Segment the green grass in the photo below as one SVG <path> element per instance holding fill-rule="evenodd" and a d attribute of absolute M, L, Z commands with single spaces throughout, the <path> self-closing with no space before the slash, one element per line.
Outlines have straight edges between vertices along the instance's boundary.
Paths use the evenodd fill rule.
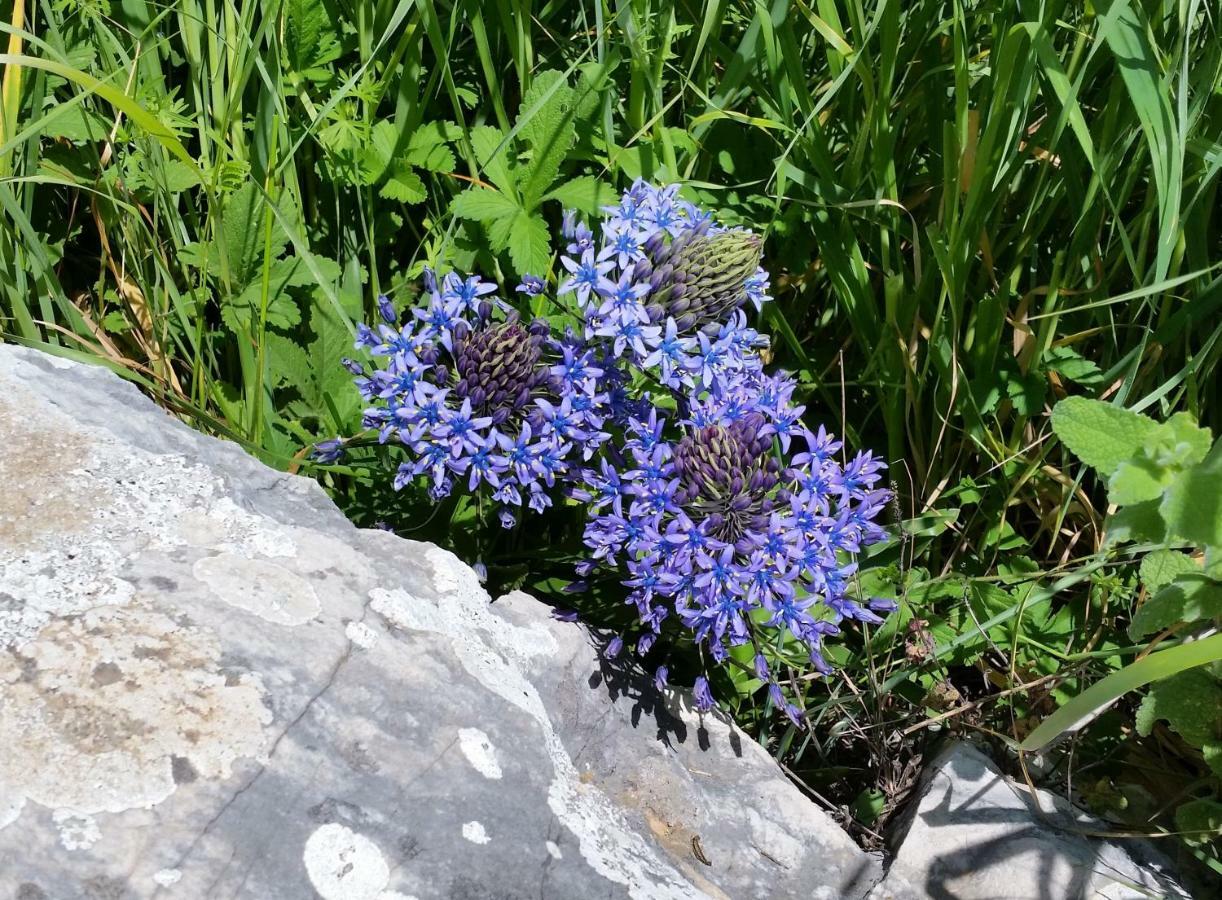
<path fill-rule="evenodd" d="M 818 693 L 818 729 L 765 736 L 791 759 L 833 774 L 838 745 L 865 748 L 873 773 L 918 752 L 895 735 L 946 709 L 928 701 L 932 687 L 978 685 L 980 697 L 1047 678 L 1068 693 L 1137 653 L 1118 637 L 1137 594 L 1099 558 L 1103 497 L 1051 435 L 1047 412 L 1065 394 L 1095 395 L 1160 418 L 1185 409 L 1219 432 L 1218 368 L 1222 330 L 1222 245 L 1217 212 L 1222 150 L 1222 48 L 1216 10 L 1198 0 L 988 3 L 809 0 L 679 2 L 332 2 L 328 0 L 6 1 L 0 134 L 0 330 L 8 339 L 103 359 L 189 419 L 242 441 L 273 465 L 293 466 L 313 439 L 358 430 L 359 405 L 336 361 L 378 290 L 409 298 L 425 261 L 512 278 L 529 248 L 500 248 L 476 219 L 455 217 L 451 201 L 471 184 L 497 183 L 506 153 L 541 171 L 553 92 L 573 90 L 572 132 L 543 188 L 624 187 L 633 177 L 683 181 L 687 194 L 764 233 L 777 301 L 766 314 L 777 364 L 799 373 L 812 416 L 887 456 L 909 534 L 882 559 L 911 619 L 928 623 L 933 659 L 905 656 L 925 626 L 894 625 L 855 649 L 844 678 Z M 328 477 L 360 519 L 395 512 L 404 528 L 424 528 L 432 513 L 424 504 L 397 508 L 333 472 Z M 1005 714 L 947 720 L 1021 737 L 1024 717 L 1045 711 L 1040 693 L 1023 690 L 988 702 Z M 563 203 L 517 184 L 506 189 L 526 216 L 557 224 Z M 886 788 L 899 798 L 906 777 L 900 771 Z"/>

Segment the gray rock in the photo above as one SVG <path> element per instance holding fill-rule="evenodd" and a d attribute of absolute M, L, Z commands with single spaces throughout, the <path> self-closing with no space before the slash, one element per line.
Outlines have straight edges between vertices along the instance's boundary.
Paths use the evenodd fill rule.
<path fill-rule="evenodd" d="M 872 892 L 870 900 L 889 900 L 894 897 L 928 896 L 937 900 L 1083 900 L 1087 898 L 1184 898 L 1188 896 L 1169 873 L 1166 862 L 1148 845 L 1136 840 L 1120 846 L 1089 834 L 1107 830 L 1105 825 L 1072 808 L 1063 798 L 1038 790 L 1038 810 L 1028 787 L 1005 778 L 984 755 L 968 744 L 953 744 L 935 760 L 923 777 L 923 790 L 885 881 Z"/>
<path fill-rule="evenodd" d="M 694 715 L 683 695 L 658 696 L 631 676 L 602 669 L 585 631 L 553 620 L 542 605 L 520 593 L 491 604 L 470 569 L 439 548 L 352 527 L 311 480 L 271 471 L 231 444 L 199 435 L 172 419 L 111 373 L 17 348 L 0 346 L 0 783 L 0 896 L 64 900 L 141 897 L 367 900 L 550 897 L 864 897 L 881 876 L 878 864 L 791 786 L 763 749 L 721 719 Z"/>

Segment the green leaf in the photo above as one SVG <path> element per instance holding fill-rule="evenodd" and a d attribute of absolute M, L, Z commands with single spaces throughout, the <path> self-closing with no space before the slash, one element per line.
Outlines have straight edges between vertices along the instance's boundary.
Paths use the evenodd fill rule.
<path fill-rule="evenodd" d="M 330 20 L 326 5 L 320 0 L 287 0 L 284 12 L 284 44 L 287 68 L 314 80 L 327 80 L 335 74 L 325 68 L 341 56 L 341 49 L 336 36 L 338 32 Z"/>
<path fill-rule="evenodd" d="M 560 202 L 565 210 L 574 209 L 592 216 L 598 215 L 603 207 L 611 204 L 616 200 L 614 188 L 592 176 L 580 176 L 552 190 L 544 196 L 543 200 L 555 200 Z"/>
<path fill-rule="evenodd" d="M 501 146 L 504 139 L 502 132 L 492 126 L 481 126 L 470 130 L 471 143 L 483 173 L 491 182 L 507 194 L 512 195 L 516 189 L 516 178 L 508 154 L 508 146 Z"/>
<path fill-rule="evenodd" d="M 1203 667 L 1182 672 L 1153 684 L 1136 712 L 1135 725 L 1139 735 L 1148 736 L 1158 720 L 1163 719 L 1191 745 L 1199 747 L 1217 738 L 1222 712 L 1222 685 Z"/>
<path fill-rule="evenodd" d="M 1168 488 L 1159 510 L 1170 531 L 1177 536 L 1203 547 L 1222 547 L 1222 439 L 1216 443 L 1202 462 L 1175 478 Z"/>
<path fill-rule="evenodd" d="M 1200 572 L 1199 567 L 1196 574 L 1182 575 L 1173 582 L 1162 587 L 1137 610 L 1129 627 L 1129 634 L 1134 640 L 1180 622 L 1190 622 L 1222 616 L 1222 586 Z"/>
<path fill-rule="evenodd" d="M 406 164 L 396 166 L 391 176 L 379 191 L 380 195 L 386 198 L 410 204 L 423 202 L 427 197 L 427 192 L 424 184 L 420 177 Z"/>
<path fill-rule="evenodd" d="M 55 104 L 37 123 L 39 132 L 43 137 L 64 139 L 77 143 L 105 140 L 111 128 L 111 123 L 79 102 Z"/>
<path fill-rule="evenodd" d="M 1121 463 L 1108 480 L 1108 498 L 1110 503 L 1123 506 L 1155 500 L 1161 497 L 1167 484 L 1174 478 L 1174 471 L 1159 465 L 1143 454 Z"/>
<path fill-rule="evenodd" d="M 1112 544 L 1133 541 L 1144 541 L 1152 543 L 1163 543 L 1166 539 L 1167 527 L 1160 512 L 1160 503 L 1156 499 L 1118 509 L 1107 521 L 1107 543 Z"/>
<path fill-rule="evenodd" d="M 515 216 L 522 211 L 520 206 L 512 199 L 499 192 L 482 188 L 471 188 L 455 197 L 451 205 L 452 212 L 460 218 L 475 220 L 487 224 Z"/>
<path fill-rule="evenodd" d="M 1096 384 L 1103 380 L 1103 374 L 1096 363 L 1083 357 L 1071 347 L 1058 347 L 1051 350 L 1043 359 L 1042 366 L 1046 371 L 1054 371 L 1066 379 L 1082 385 Z"/>
<path fill-rule="evenodd" d="M 539 215 L 520 210 L 513 220 L 508 237 L 508 247 L 512 263 L 519 274 L 529 273 L 541 276 L 547 274 L 551 265 L 551 250 L 547 225 Z"/>
<path fill-rule="evenodd" d="M 1148 593 L 1153 594 L 1182 575 L 1201 573 L 1201 566 L 1185 553 L 1171 550 L 1157 550 L 1146 555 L 1140 565 L 1139 573 L 1142 584 Z"/>
<path fill-rule="evenodd" d="M 1052 415 L 1053 430 L 1061 440 L 1078 458 L 1104 475 L 1109 475 L 1121 464 L 1137 454 L 1158 428 L 1157 423 L 1147 417 L 1104 402 L 1071 396 L 1057 404 Z"/>
<path fill-rule="evenodd" d="M 264 193 L 250 180 L 229 197 L 223 208 L 222 242 L 228 263 L 232 286 L 239 291 L 249 285 L 261 271 L 264 257 L 265 217 L 271 217 L 271 235 L 270 258 L 274 259 L 282 254 L 288 243 L 288 236 L 280 226 L 276 216 L 267 208 Z M 286 215 L 291 214 L 291 205 L 282 198 L 280 209 Z M 218 262 L 214 251 L 210 256 L 210 270 L 217 271 L 211 267 Z"/>
<path fill-rule="evenodd" d="M 527 208 L 533 211 L 555 179 L 573 141 L 575 126 L 574 118 L 575 96 L 573 89 L 565 83 L 564 73 L 552 70 L 546 70 L 536 74 L 522 99 L 520 117 L 516 126 L 519 138 L 530 147 L 530 159 L 526 166 L 522 188 L 523 198 Z"/>

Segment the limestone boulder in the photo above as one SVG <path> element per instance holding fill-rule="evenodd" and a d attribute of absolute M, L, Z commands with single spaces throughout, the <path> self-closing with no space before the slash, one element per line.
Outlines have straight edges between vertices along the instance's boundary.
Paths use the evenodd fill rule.
<path fill-rule="evenodd" d="M 883 876 L 878 859 L 863 852 L 790 783 L 764 750 L 719 717 L 698 716 L 681 693 L 659 695 L 631 674 L 603 669 L 589 635 L 522 593 L 491 602 L 471 569 L 438 547 L 352 527 L 313 481 L 268 469 L 235 445 L 198 434 L 170 417 L 111 372 L 16 347 L 0 348 L 0 898 L 102 900 L 151 897 L 358 900 L 562 897 L 864 898 Z"/>

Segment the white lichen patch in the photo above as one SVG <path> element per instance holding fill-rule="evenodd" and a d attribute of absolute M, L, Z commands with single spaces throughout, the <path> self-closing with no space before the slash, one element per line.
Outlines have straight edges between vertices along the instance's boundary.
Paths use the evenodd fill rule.
<path fill-rule="evenodd" d="M 124 605 L 134 600 L 135 590 L 120 574 L 128 561 L 147 551 L 167 552 L 186 545 L 229 553 L 247 559 L 296 556 L 293 529 L 243 509 L 225 495 L 225 484 L 217 474 L 180 456 L 145 452 L 120 441 L 107 431 L 86 428 L 0 370 L 0 435 L 8 449 L 0 457 L 0 483 L 6 486 L 0 501 L 0 649 L 22 645 L 54 618 L 78 614 L 101 605 Z"/>
<path fill-rule="evenodd" d="M 58 809 L 53 812 L 52 820 L 58 832 L 61 844 L 67 851 L 88 850 L 102 837 L 94 816 L 80 814 L 68 809 Z"/>
<path fill-rule="evenodd" d="M 178 883 L 182 879 L 182 874 L 181 870 L 175 868 L 158 870 L 152 877 L 154 882 L 162 887 L 170 887 Z"/>
<path fill-rule="evenodd" d="M 345 629 L 345 635 L 353 644 L 362 649 L 371 649 L 378 639 L 379 635 L 373 628 L 363 622 L 353 621 L 348 623 Z"/>
<path fill-rule="evenodd" d="M 473 767 L 486 778 L 493 779 L 501 779 L 503 773 L 497 758 L 495 749 L 486 733 L 479 729 L 473 728 L 461 728 L 459 732 L 459 745 L 464 755 Z"/>
<path fill-rule="evenodd" d="M 491 839 L 481 822 L 475 821 L 471 821 L 463 824 L 462 829 L 462 834 L 465 839 L 476 844 L 488 844 Z"/>
<path fill-rule="evenodd" d="M 435 632 L 448 637 L 459 661 L 479 683 L 528 715 L 539 726 L 554 773 L 548 793 L 548 805 L 559 821 L 575 835 L 581 857 L 600 875 L 627 888 L 630 897 L 654 900 L 707 897 L 657 854 L 652 846 L 627 823 L 622 812 L 595 786 L 582 783 L 577 770 L 554 727 L 538 692 L 520 668 L 556 641 L 542 624 L 536 628 L 514 627 L 495 613 L 474 572 L 449 553 L 433 546 L 425 551 L 434 573 L 434 586 L 443 596 L 439 603 L 412 596 L 402 590 L 373 589 L 370 593 L 372 608 L 399 628 Z"/>
<path fill-rule="evenodd" d="M 380 849 L 369 839 L 338 823 L 329 823 L 315 830 L 307 840 L 303 855 L 303 860 L 310 882 L 323 900 L 380 900 L 389 882 L 390 870 Z"/>
<path fill-rule="evenodd" d="M 230 552 L 197 560 L 193 568 L 194 576 L 209 587 L 215 596 L 231 606 L 253 614 L 271 623 L 288 626 L 301 625 L 315 618 L 321 612 L 321 604 L 312 585 L 303 578 L 282 565 L 266 560 L 245 558 Z"/>
<path fill-rule="evenodd" d="M 259 758 L 265 749 L 271 714 L 262 701 L 264 691 L 257 676 L 227 674 L 219 670 L 220 646 L 210 630 L 182 626 L 163 614 L 137 606 L 96 608 L 74 618 L 54 620 L 17 651 L 0 652 L 0 782 L 18 795 L 51 809 L 66 808 L 83 815 L 150 807 L 170 796 L 179 780 L 229 777 L 232 763 L 240 757 Z"/>
<path fill-rule="evenodd" d="M 556 860 L 560 860 L 563 858 L 562 853 L 558 845 L 554 842 L 549 840 L 545 842 L 545 846 L 549 855 Z"/>

